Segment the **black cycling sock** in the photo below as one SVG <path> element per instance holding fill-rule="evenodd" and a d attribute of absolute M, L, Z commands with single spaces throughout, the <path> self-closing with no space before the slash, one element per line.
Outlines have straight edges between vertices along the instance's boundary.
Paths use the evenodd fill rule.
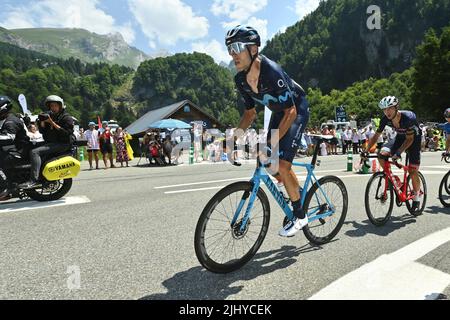
<path fill-rule="evenodd" d="M 301 199 L 296 200 L 298 201 L 292 202 L 293 209 L 293 213 L 294 217 L 298 218 L 303 219 L 305 218 L 305 214 L 303 210 L 302 211 L 301 203 Z"/>

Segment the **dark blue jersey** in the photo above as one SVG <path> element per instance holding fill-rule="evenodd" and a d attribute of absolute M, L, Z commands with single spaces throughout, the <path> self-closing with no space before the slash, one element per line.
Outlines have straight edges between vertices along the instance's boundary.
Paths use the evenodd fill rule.
<path fill-rule="evenodd" d="M 278 64 L 261 55 L 261 62 L 260 73 L 258 81 L 258 93 L 254 93 L 247 81 L 245 72 L 239 72 L 235 77 L 235 82 L 238 89 L 244 99 L 247 110 L 254 108 L 257 104 L 268 107 L 272 112 L 277 113 L 281 112 L 295 105 L 297 109 L 297 114 L 303 114 L 307 111 L 302 109 L 306 106 L 301 103 L 303 98 L 306 94 L 302 87 L 290 78 L 282 69 Z"/>
<path fill-rule="evenodd" d="M 393 128 L 397 133 L 400 137 L 405 137 L 407 133 L 411 133 L 415 136 L 421 136 L 422 134 L 415 113 L 408 111 L 399 111 L 401 115 L 399 126 L 399 128 L 395 127 L 392 122 L 385 116 L 381 119 L 379 127 L 377 130 L 378 133 L 382 133 L 384 129 L 387 125 Z"/>
<path fill-rule="evenodd" d="M 440 124 L 438 124 L 437 127 L 445 132 L 446 135 L 450 134 L 450 123 L 446 122 L 448 123 Z"/>

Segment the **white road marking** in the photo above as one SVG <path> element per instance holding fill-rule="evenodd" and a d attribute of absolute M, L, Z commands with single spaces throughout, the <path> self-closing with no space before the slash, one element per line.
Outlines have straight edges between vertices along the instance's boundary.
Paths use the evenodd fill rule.
<path fill-rule="evenodd" d="M 10 202 L 6 203 L 0 205 L 0 214 L 4 213 L 8 213 L 20 211 L 39 209 L 61 206 L 87 203 L 91 202 L 89 198 L 85 196 L 72 196 L 70 197 L 65 197 L 58 200 L 53 201 L 49 202 L 27 201 Z"/>
<path fill-rule="evenodd" d="M 234 178 L 218 180 L 206 181 L 197 182 L 180 184 L 171 185 L 155 187 L 154 189 L 163 189 L 179 187 L 189 186 L 205 184 L 211 184 L 215 183 L 233 181 L 237 181 L 241 180 L 243 181 L 247 181 L 251 179 L 251 177 L 243 177 L 239 178 Z M 314 171 L 316 175 L 318 173 L 333 172 L 344 172 L 344 170 L 326 170 L 322 171 Z M 297 175 L 303 174 L 307 175 L 306 174 L 305 172 L 296 172 Z"/>
<path fill-rule="evenodd" d="M 242 178 L 236 178 L 219 180 L 209 181 L 197 182 L 193 183 L 189 183 L 173 185 L 163 186 L 153 188 L 155 189 L 162 189 L 178 187 L 188 186 L 204 184 L 209 184 L 214 183 L 231 181 L 244 180 L 248 180 L 251 178 L 249 177 L 246 177 Z"/>
<path fill-rule="evenodd" d="M 436 299 L 439 294 L 450 285 L 450 275 L 435 269 L 416 262 L 415 261 L 440 246 L 450 241 L 450 227 L 416 241 L 390 254 L 383 255 L 342 277 L 321 290 L 309 299 L 314 300 L 357 300 L 361 299 L 382 300 L 413 300 Z"/>
<path fill-rule="evenodd" d="M 219 189 L 226 187 L 224 186 L 217 186 L 215 187 L 202 188 L 192 189 L 186 189 L 182 190 L 168 191 L 164 192 L 164 194 L 175 194 L 201 191 Z M 339 178 L 357 178 L 363 176 L 367 177 L 368 178 L 372 175 L 349 175 L 345 176 L 336 176 Z M 306 180 L 306 176 L 297 176 L 300 182 Z M 234 180 L 238 180 L 247 181 L 251 178 L 241 178 L 237 179 L 232 179 Z M 317 180 L 318 179 L 322 178 L 322 176 L 316 176 Z M 276 179 L 272 177 L 272 181 L 276 182 Z M 201 183 L 195 183 L 198 184 L 203 184 Z M 210 183 L 208 182 L 203 182 L 206 183 Z"/>
<path fill-rule="evenodd" d="M 249 181 L 252 177 L 242 177 L 240 178 L 236 178 L 220 180 L 208 181 L 189 183 L 174 185 L 155 187 L 155 189 L 164 189 L 171 188 L 192 186 L 197 185 L 218 183 L 222 182 L 235 181 Z M 181 190 L 169 191 L 163 192 L 166 194 L 176 194 L 188 192 L 194 192 L 201 191 L 219 189 L 224 187 L 222 186 L 217 186 L 215 187 L 202 188 L 192 189 L 187 189 Z M 349 172 L 347 175 L 337 175 L 336 177 L 342 179 L 365 178 L 370 178 L 373 174 L 358 174 Z M 443 175 L 447 172 L 437 171 L 420 171 L 425 175 Z M 296 172 L 299 181 L 304 181 L 306 178 L 306 173 L 303 173 L 303 175 L 299 175 Z M 343 170 L 333 170 L 331 171 L 319 171 L 315 172 L 315 174 L 319 173 L 332 172 L 338 171 L 343 173 Z M 404 172 L 399 170 L 394 170 L 393 173 L 399 175 Z M 323 176 L 316 175 L 316 178 L 319 179 L 323 177 Z M 275 178 L 271 177 L 272 181 L 276 182 Z"/>
<path fill-rule="evenodd" d="M 450 165 L 435 165 L 433 166 L 421 166 L 421 168 L 430 168 L 445 169 L 450 170 Z"/>
<path fill-rule="evenodd" d="M 221 189 L 225 187 L 226 186 L 219 186 L 215 187 L 201 188 L 196 189 L 192 189 L 180 190 L 171 191 L 163 192 L 166 194 L 173 194 L 182 193 L 193 192 L 209 190 L 217 189 Z"/>

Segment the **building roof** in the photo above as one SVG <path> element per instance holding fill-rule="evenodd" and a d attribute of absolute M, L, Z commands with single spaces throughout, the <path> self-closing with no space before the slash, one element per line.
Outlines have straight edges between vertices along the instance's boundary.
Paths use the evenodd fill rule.
<path fill-rule="evenodd" d="M 187 104 L 192 107 L 198 110 L 210 118 L 217 122 L 218 122 L 215 118 L 211 116 L 204 111 L 188 100 L 182 100 L 184 101 L 177 102 L 173 104 L 150 111 L 145 114 L 127 127 L 126 131 L 132 135 L 138 134 L 146 131 L 151 124 L 157 121 L 168 118 L 177 111 L 183 106 Z"/>

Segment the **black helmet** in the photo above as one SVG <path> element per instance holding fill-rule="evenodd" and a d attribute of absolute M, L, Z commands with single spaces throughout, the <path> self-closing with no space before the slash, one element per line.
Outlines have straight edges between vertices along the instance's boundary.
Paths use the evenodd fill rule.
<path fill-rule="evenodd" d="M 253 28 L 249 26 L 246 26 L 238 25 L 227 32 L 227 34 L 225 38 L 225 42 L 226 46 L 236 42 L 240 42 L 250 44 L 254 44 L 258 46 L 258 48 L 261 44 L 261 42 L 260 37 L 257 31 Z"/>
<path fill-rule="evenodd" d="M 12 103 L 11 99 L 7 96 L 0 96 L 0 116 L 2 116 L 8 113 L 12 108 Z"/>

